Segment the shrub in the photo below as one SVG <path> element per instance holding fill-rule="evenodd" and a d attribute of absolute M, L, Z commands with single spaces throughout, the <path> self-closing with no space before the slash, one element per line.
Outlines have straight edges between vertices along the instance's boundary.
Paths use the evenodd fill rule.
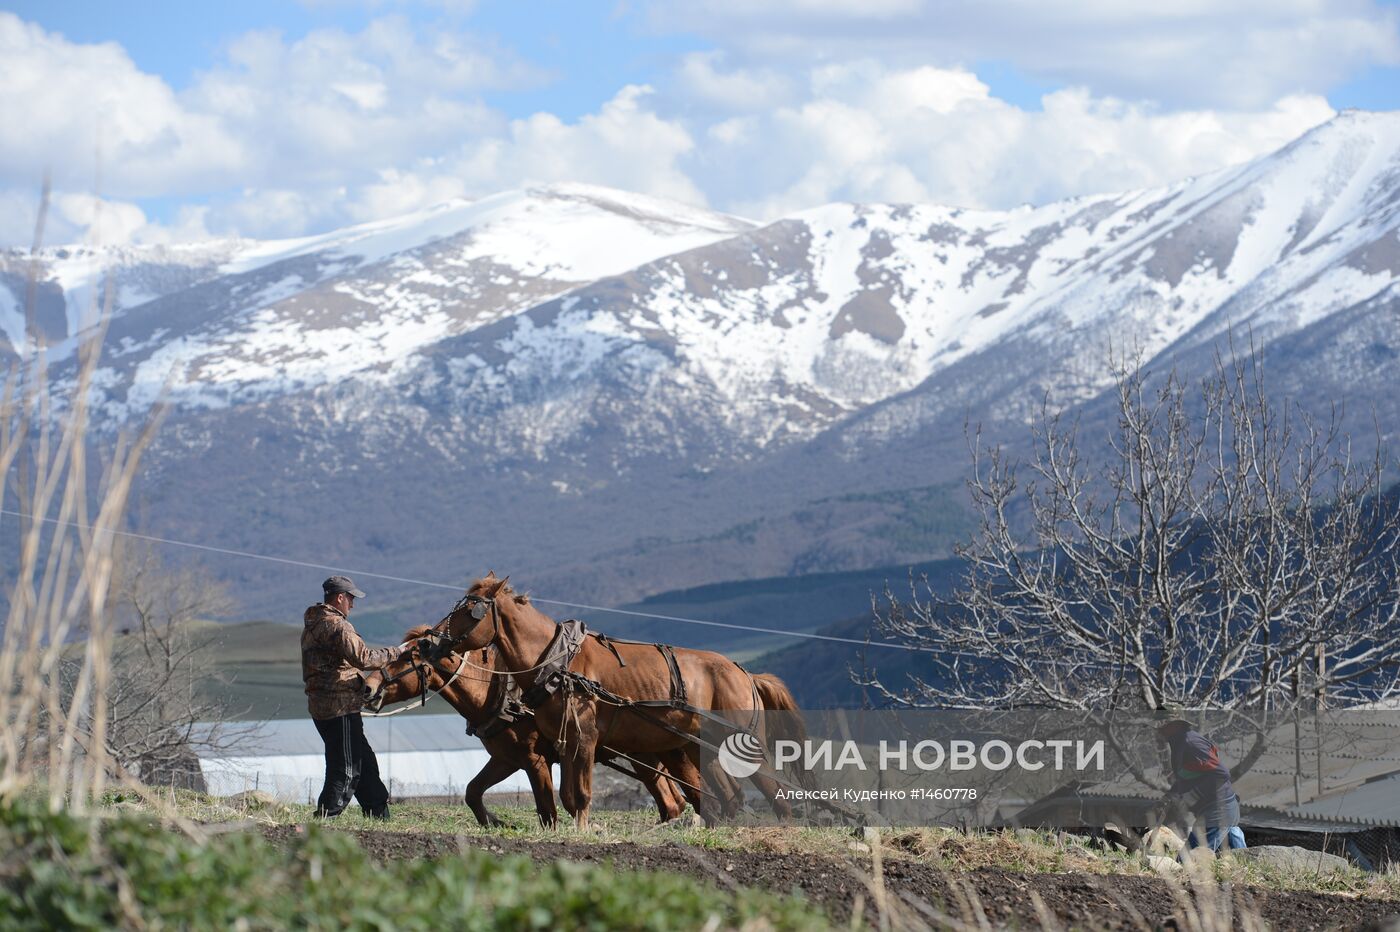
<path fill-rule="evenodd" d="M 142 817 L 82 818 L 21 800 L 0 806 L 0 927 L 7 929 L 146 927 L 204 928 L 417 929 L 695 929 L 717 919 L 719 928 L 826 929 L 825 916 L 798 899 L 744 891 L 731 895 L 679 875 L 622 871 L 568 862 L 537 865 L 525 857 L 501 857 L 469 849 L 456 856 L 379 864 L 369 858 L 349 835 L 308 826 L 306 834 L 281 847 L 248 832 L 222 833 L 200 843 Z"/>

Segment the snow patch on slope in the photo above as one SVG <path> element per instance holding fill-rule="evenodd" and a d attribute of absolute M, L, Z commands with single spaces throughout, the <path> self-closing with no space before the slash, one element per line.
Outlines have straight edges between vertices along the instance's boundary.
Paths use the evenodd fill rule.
<path fill-rule="evenodd" d="M 0 328 L 13 350 L 20 352 L 27 346 L 25 317 L 19 299 L 4 285 L 0 283 Z"/>
<path fill-rule="evenodd" d="M 457 256 L 461 261 L 485 257 L 514 268 L 522 274 L 578 282 L 617 274 L 659 257 L 716 240 L 753 226 L 748 221 L 657 199 L 598 187 L 577 184 L 547 186 L 506 192 L 474 201 L 459 199 L 388 220 L 372 222 L 316 236 L 246 244 L 222 267 L 225 274 L 236 274 L 295 257 L 321 253 L 353 259 L 358 265 L 368 265 L 472 229 L 472 245 Z"/>

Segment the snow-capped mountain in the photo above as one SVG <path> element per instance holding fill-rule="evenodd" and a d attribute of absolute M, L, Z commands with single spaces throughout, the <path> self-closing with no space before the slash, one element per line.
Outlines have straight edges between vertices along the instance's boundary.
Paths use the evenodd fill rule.
<path fill-rule="evenodd" d="M 522 314 L 503 332 L 470 334 L 453 347 L 442 377 L 475 410 L 504 392 L 592 380 L 601 367 L 626 367 L 655 393 L 705 393 L 713 413 L 754 451 L 778 441 L 807 439 L 867 408 L 914 389 L 962 361 L 984 357 L 1012 339 L 1034 345 L 1038 371 L 1023 398 L 1034 405 L 1046 390 L 1061 403 L 1091 398 L 1107 385 L 1109 343 L 1151 359 L 1169 348 L 1213 340 L 1230 326 L 1250 326 L 1263 339 L 1306 327 L 1338 311 L 1392 293 L 1400 250 L 1400 119 L 1349 113 L 1267 159 L 1160 190 L 1087 198 L 1001 214 L 909 205 L 829 205 L 637 268 L 624 279 L 599 282 Z M 497 364 L 468 347 L 499 349 Z"/>
<path fill-rule="evenodd" d="M 284 394 L 350 377 L 384 377 L 431 343 L 519 312 L 570 288 L 747 229 L 746 221 L 634 195 L 575 184 L 449 203 L 406 216 L 296 240 L 266 242 L 224 241 L 178 250 L 118 250 L 111 255 L 117 317 L 109 333 L 113 366 L 103 377 L 126 388 L 121 398 L 110 397 L 107 414 L 117 418 L 144 411 L 163 389 L 173 401 L 189 406 L 224 405 Z M 64 338 L 81 331 L 103 273 L 96 250 L 46 250 L 41 260 L 52 272 L 51 292 L 61 290 L 65 313 Z M 23 330 L 13 281 L 0 281 L 0 306 L 12 309 L 2 320 L 12 348 Z"/>
<path fill-rule="evenodd" d="M 746 574 L 842 568 L 938 555 L 948 540 L 891 533 L 904 508 L 956 508 L 955 496 L 928 493 L 966 468 L 962 419 L 1003 425 L 1009 438 L 1047 395 L 1058 406 L 1091 405 L 1110 382 L 1113 353 L 1197 366 L 1233 326 L 1291 363 L 1279 383 L 1383 414 L 1383 434 L 1400 429 L 1392 393 L 1400 348 L 1400 115 L 1347 112 L 1269 157 L 1162 189 L 1098 196 L 999 213 L 925 205 L 827 205 L 763 224 L 636 195 L 577 185 L 527 189 L 290 242 L 233 241 L 154 250 L 45 250 L 36 329 L 63 353 L 104 273 L 113 276 L 117 300 L 94 410 L 112 427 L 142 414 L 164 389 L 176 410 L 151 457 L 150 526 L 203 539 L 221 534 L 248 549 L 287 553 L 283 533 L 351 494 L 369 503 L 335 556 L 346 566 L 389 561 L 396 576 L 461 575 L 463 566 L 520 564 L 545 579 L 601 600 Z M 29 256 L 12 253 L 0 262 L 0 328 L 13 347 L 26 337 L 19 305 Z M 484 545 L 474 528 L 484 501 L 509 512 Z"/>

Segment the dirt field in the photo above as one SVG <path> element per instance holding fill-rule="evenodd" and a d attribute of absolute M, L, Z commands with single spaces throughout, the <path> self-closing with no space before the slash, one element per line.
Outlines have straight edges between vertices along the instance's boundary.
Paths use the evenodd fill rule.
<path fill-rule="evenodd" d="M 1199 929 L 1202 914 L 1231 918 L 1236 926 L 1248 915 L 1259 916 L 1277 929 L 1371 929 L 1400 914 L 1400 903 L 1380 902 L 1336 894 L 1242 888 L 1211 894 L 1191 904 L 1185 889 L 1154 877 L 1014 872 L 997 868 L 983 868 L 963 873 L 945 873 L 929 865 L 893 858 L 884 862 L 882 874 L 888 901 L 909 918 L 933 922 L 946 919 L 976 927 L 980 915 L 994 925 L 1029 928 L 1058 924 L 1062 927 L 1120 929 Z M 725 887 L 741 884 L 782 891 L 801 890 L 807 898 L 821 904 L 838 922 L 846 922 L 858 902 L 869 912 L 875 899 L 869 854 L 846 861 L 817 855 L 704 849 L 679 842 L 649 845 L 624 842 L 602 845 L 566 840 L 535 840 L 395 832 L 356 831 L 358 842 L 377 859 L 436 857 L 456 853 L 461 844 L 498 853 L 524 854 L 541 861 L 611 862 L 623 868 L 684 872 Z M 294 825 L 267 826 L 265 834 L 274 841 L 289 839 L 299 830 Z M 1039 911 L 1034 897 L 1038 896 L 1050 918 Z"/>

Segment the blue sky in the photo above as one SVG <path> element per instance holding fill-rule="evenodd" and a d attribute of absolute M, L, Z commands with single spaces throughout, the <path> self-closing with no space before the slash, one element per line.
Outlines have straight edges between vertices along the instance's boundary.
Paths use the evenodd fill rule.
<path fill-rule="evenodd" d="M 22 241 L 26 209 L 45 169 L 53 172 L 57 234 L 81 239 L 99 214 L 108 240 L 184 240 L 213 235 L 292 236 L 524 184 L 569 181 L 597 182 L 765 219 L 831 200 L 919 200 L 991 208 L 1164 183 L 1262 155 L 1347 107 L 1400 110 L 1400 0 L 1290 0 L 1163 4 L 1087 0 L 1071 5 L 992 0 L 972 5 L 920 0 L 646 0 L 640 2 L 320 0 L 223 4 L 26 2 L 0 11 L 0 120 L 32 130 L 0 143 L 0 241 Z"/>
<path fill-rule="evenodd" d="M 395 14 L 432 27 L 467 31 L 487 37 L 541 67 L 549 77 L 535 87 L 497 91 L 489 96 L 502 110 L 516 117 L 545 109 L 571 120 L 595 108 L 625 84 L 655 81 L 675 55 L 708 47 L 709 43 L 694 36 L 656 34 L 639 26 L 635 19 L 613 13 L 614 4 L 547 0 L 478 3 L 459 13 L 432 5 L 355 3 L 297 3 L 286 0 L 256 0 L 204 5 L 196 12 L 188 4 L 139 1 L 129 4 L 54 2 L 6 3 L 5 8 L 79 43 L 114 41 L 122 45 L 139 66 L 162 76 L 177 89 L 188 86 L 195 74 L 215 61 L 230 38 L 255 30 L 276 30 L 291 38 L 322 27 L 357 32 L 377 18 Z"/>

